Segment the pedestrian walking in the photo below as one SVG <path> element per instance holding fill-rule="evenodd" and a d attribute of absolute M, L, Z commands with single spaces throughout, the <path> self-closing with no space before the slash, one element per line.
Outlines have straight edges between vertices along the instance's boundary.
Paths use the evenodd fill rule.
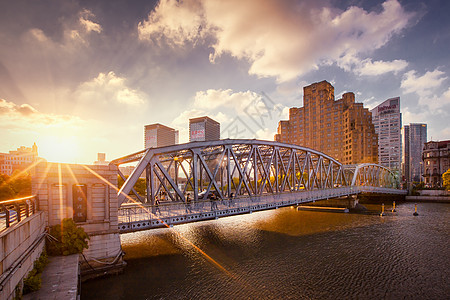
<path fill-rule="evenodd" d="M 190 196 L 189 192 L 186 196 L 186 210 L 185 208 L 186 213 L 192 213 L 191 202 Z"/>
<path fill-rule="evenodd" d="M 229 199 L 230 197 L 229 202 L 229 206 L 232 206 L 233 205 L 233 201 L 234 193 L 231 193 Z"/>
<path fill-rule="evenodd" d="M 159 215 L 161 214 L 159 206 L 160 203 L 158 198 L 156 198 L 155 205 L 155 214 L 159 214 Z"/>
<path fill-rule="evenodd" d="M 211 211 L 218 210 L 217 203 L 217 198 L 215 194 L 213 193 L 210 198 L 211 204 Z"/>

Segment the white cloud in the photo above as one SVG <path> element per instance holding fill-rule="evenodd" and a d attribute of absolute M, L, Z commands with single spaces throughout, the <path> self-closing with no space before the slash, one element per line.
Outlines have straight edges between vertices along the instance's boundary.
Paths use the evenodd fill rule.
<path fill-rule="evenodd" d="M 79 21 L 82 26 L 83 24 L 83 26 L 87 32 L 89 32 L 93 31 L 99 33 L 103 32 L 102 31 L 102 27 L 99 24 L 94 22 L 88 19 L 95 16 L 91 11 L 87 10 L 83 10 L 80 14 Z"/>
<path fill-rule="evenodd" d="M 417 73 L 414 69 L 404 74 L 401 84 L 401 88 L 403 89 L 405 93 L 415 93 L 422 97 L 426 97 L 433 93 L 433 90 L 441 85 L 443 81 L 447 79 L 444 72 L 440 71 L 438 68 L 433 71 L 429 71 L 421 76 L 417 76 Z"/>
<path fill-rule="evenodd" d="M 277 118 L 284 114 L 285 106 L 275 102 L 266 96 L 251 91 L 239 92 L 234 92 L 230 89 L 225 90 L 219 89 L 220 90 L 209 89 L 209 90 L 197 92 L 194 98 L 194 106 L 200 109 L 211 110 L 221 108 L 227 108 L 232 109 L 235 115 L 246 116 L 252 118 L 259 118 L 264 117 Z"/>
<path fill-rule="evenodd" d="M 57 56 L 61 55 L 61 52 L 72 53 L 82 47 L 89 46 L 88 38 L 92 32 L 99 34 L 102 32 L 102 28 L 100 24 L 96 23 L 89 19 L 96 16 L 91 11 L 87 10 L 83 10 L 78 13 L 78 19 L 74 20 L 68 20 L 62 24 L 63 30 L 63 39 L 58 42 L 51 39 L 39 28 L 31 28 L 24 36 L 25 41 L 34 45 L 34 42 L 38 42 L 38 46 L 44 48 L 48 52 L 49 56 Z"/>
<path fill-rule="evenodd" d="M 419 105 L 426 107 L 434 113 L 442 113 L 445 115 L 449 115 L 448 109 L 450 109 L 450 88 L 443 92 L 439 92 L 439 89 L 444 81 L 448 79 L 444 72 L 440 71 L 438 68 L 433 71 L 427 71 L 423 76 L 418 76 L 416 71 L 412 70 L 404 74 L 401 84 L 401 87 L 405 93 L 416 93 L 419 97 Z"/>
<path fill-rule="evenodd" d="M 236 92 L 230 89 L 224 90 L 220 90 L 209 89 L 209 90 L 197 92 L 194 98 L 194 109 L 181 114 L 174 122 L 180 125 L 179 119 L 187 125 L 189 117 L 205 115 L 207 110 L 209 115 L 216 111 L 216 116 L 212 118 L 221 123 L 221 138 L 256 138 L 273 140 L 273 133 L 269 128 L 275 128 L 274 122 L 288 117 L 289 108 L 279 103 L 276 103 L 266 95 L 259 94 L 252 91 Z"/>
<path fill-rule="evenodd" d="M 185 128 L 189 126 L 189 119 L 204 116 L 206 115 L 206 111 L 197 109 L 193 109 L 189 110 L 185 110 L 177 117 L 172 121 L 172 125 L 178 128 Z"/>
<path fill-rule="evenodd" d="M 146 102 L 146 98 L 145 94 L 137 90 L 129 88 L 126 83 L 126 79 L 118 76 L 112 71 L 108 73 L 101 73 L 95 78 L 80 85 L 75 93 L 75 97 L 80 101 L 93 104 L 99 103 L 108 104 L 115 104 L 113 103 L 125 104 L 131 106 L 138 106 L 143 104 Z"/>
<path fill-rule="evenodd" d="M 234 92 L 230 89 L 224 90 L 221 89 L 217 90 L 209 89 L 205 91 L 201 91 L 197 92 L 194 98 L 194 106 L 205 109 L 215 109 L 219 107 L 228 107 L 233 109 L 238 112 L 242 112 L 247 109 L 251 105 L 253 105 L 261 99 L 261 95 L 251 91 L 239 92 Z"/>
<path fill-rule="evenodd" d="M 66 115 L 48 114 L 40 112 L 30 105 L 26 104 L 19 105 L 0 98 L 0 128 L 8 130 L 12 130 L 16 128 L 21 128 L 30 130 L 34 130 L 38 128 L 60 127 L 71 126 L 78 122 L 81 123 L 81 119 L 77 117 Z"/>
<path fill-rule="evenodd" d="M 408 66 L 408 62 L 401 60 L 396 60 L 388 62 L 386 61 L 373 61 L 370 59 L 365 59 L 359 63 L 354 67 L 354 71 L 359 75 L 373 76 L 380 75 L 385 73 L 392 72 L 395 74 L 404 69 Z"/>
<path fill-rule="evenodd" d="M 358 56 L 369 53 L 385 45 L 393 35 L 398 34 L 407 26 L 413 15 L 404 11 L 397 0 L 388 0 L 383 3 L 381 12 L 368 12 L 354 5 L 343 11 L 330 7 L 322 7 L 320 3 L 309 1 L 302 2 L 270 0 L 264 1 L 250 0 L 246 1 L 234 0 L 224 1 L 214 0 L 194 0 L 184 1 L 162 0 L 149 15 L 147 20 L 139 23 L 138 29 L 141 39 L 155 39 L 159 41 L 163 38 L 173 45 L 182 46 L 189 42 L 195 42 L 206 37 L 213 37 L 210 45 L 213 49 L 209 60 L 214 61 L 225 54 L 251 62 L 249 73 L 262 77 L 276 77 L 279 82 L 288 81 L 321 65 L 328 65 L 335 63 L 344 68 L 351 68 L 353 64 L 361 67 L 356 71 L 370 75 L 393 71 L 393 68 L 405 68 L 406 61 L 399 60 L 384 62 L 360 61 Z"/>
<path fill-rule="evenodd" d="M 198 40 L 205 31 L 203 27 L 206 26 L 202 14 L 202 7 L 199 2 L 190 0 L 179 2 L 175 0 L 162 0 L 149 15 L 147 20 L 138 23 L 138 29 L 139 39 L 144 40 L 153 40 L 159 43 L 164 38 L 169 44 L 173 44 L 179 46 L 187 42 L 194 42 Z"/>
<path fill-rule="evenodd" d="M 265 129 L 261 129 L 256 132 L 256 139 L 265 140 L 273 140 L 276 132 L 271 130 L 267 128 L 263 128 Z"/>

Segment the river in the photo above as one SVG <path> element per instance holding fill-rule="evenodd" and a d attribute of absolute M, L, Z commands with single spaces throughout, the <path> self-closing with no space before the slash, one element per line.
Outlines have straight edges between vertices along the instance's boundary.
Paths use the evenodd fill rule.
<path fill-rule="evenodd" d="M 293 208 L 284 208 L 256 213 L 176 226 L 170 229 L 158 229 L 120 235 L 128 264 L 123 274 L 82 283 L 81 299 L 316 299 L 450 299 L 450 204 L 418 203 L 419 216 L 413 217 L 414 203 L 402 203 L 397 205 L 397 213 L 387 213 L 383 218 L 376 214 L 364 214 L 298 211 Z M 380 205 L 366 205 L 371 210 L 380 212 Z"/>

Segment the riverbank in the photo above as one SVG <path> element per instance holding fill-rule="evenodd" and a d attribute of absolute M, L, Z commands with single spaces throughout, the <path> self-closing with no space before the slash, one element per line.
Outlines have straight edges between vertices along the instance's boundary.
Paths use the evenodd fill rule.
<path fill-rule="evenodd" d="M 429 202 L 446 203 L 450 203 L 450 197 L 448 196 L 428 196 L 421 195 L 417 196 L 406 196 L 405 199 L 406 202 Z"/>

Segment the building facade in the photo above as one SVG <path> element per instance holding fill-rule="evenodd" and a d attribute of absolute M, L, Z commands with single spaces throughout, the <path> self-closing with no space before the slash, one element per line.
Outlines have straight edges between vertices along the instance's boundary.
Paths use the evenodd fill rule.
<path fill-rule="evenodd" d="M 441 187 L 443 183 L 442 175 L 450 168 L 450 139 L 445 141 L 432 141 L 425 143 L 422 156 L 423 160 L 424 170 L 424 181 L 427 186 L 432 187 Z"/>
<path fill-rule="evenodd" d="M 109 161 L 106 161 L 106 153 L 97 153 L 97 161 L 94 162 L 94 165 L 109 165 Z"/>
<path fill-rule="evenodd" d="M 144 128 L 144 142 L 145 148 L 170 146 L 171 145 L 178 144 L 178 130 L 174 129 L 158 123 L 147 125 Z"/>
<path fill-rule="evenodd" d="M 37 161 L 38 155 L 38 148 L 35 142 L 32 147 L 28 147 L 22 146 L 18 148 L 14 151 L 9 151 L 9 153 L 0 153 L 0 173 L 10 176 L 12 175 L 14 171 L 18 170 L 20 171 L 25 170 L 31 165 Z"/>
<path fill-rule="evenodd" d="M 200 141 L 212 141 L 220 139 L 220 123 L 206 116 L 202 117 L 189 119 L 189 142 Z"/>
<path fill-rule="evenodd" d="M 402 146 L 401 131 L 402 123 L 400 109 L 400 97 L 396 97 L 387 100 L 377 106 L 370 111 L 372 115 L 372 123 L 374 124 L 375 130 L 378 136 L 378 163 L 383 166 L 395 171 L 401 171 L 402 155 Z"/>
<path fill-rule="evenodd" d="M 303 107 L 289 109 L 289 121 L 279 121 L 278 132 L 275 136 L 276 141 L 308 147 L 325 153 L 345 164 L 374 163 L 378 163 L 378 138 L 372 120 L 371 114 L 368 109 L 363 107 L 363 103 L 356 103 L 354 93 L 344 93 L 341 99 L 335 100 L 334 87 L 327 80 L 304 87 Z"/>
<path fill-rule="evenodd" d="M 422 158 L 423 149 L 425 144 L 427 140 L 427 124 L 421 123 L 410 123 L 409 125 L 405 125 L 403 131 L 404 142 L 403 149 L 404 149 L 403 156 L 403 173 L 404 179 L 407 183 L 416 182 L 421 182 L 423 178 L 424 168 Z"/>

